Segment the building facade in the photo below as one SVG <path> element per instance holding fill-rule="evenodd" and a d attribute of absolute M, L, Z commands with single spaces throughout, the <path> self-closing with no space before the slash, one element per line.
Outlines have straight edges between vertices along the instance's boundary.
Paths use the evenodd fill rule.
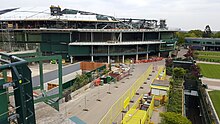
<path fill-rule="evenodd" d="M 22 8 L 17 8 L 0 11 L 1 37 L 0 36 L 1 48 L 2 50 L 11 51 L 35 49 L 40 50 L 43 54 L 48 55 L 59 54 L 63 56 L 63 58 L 71 61 L 78 60 L 98 61 L 109 62 L 113 61 L 124 62 L 126 58 L 133 59 L 147 59 L 151 56 L 169 56 L 174 49 L 177 41 L 174 34 L 178 29 L 171 29 L 167 28 L 165 20 L 160 20 L 159 23 L 155 20 L 137 19 L 125 19 L 123 18 L 117 19 L 111 16 L 102 15 L 94 13 L 75 10 L 67 9 L 62 10 L 58 7 L 51 6 L 50 9 L 46 9 L 44 12 L 33 13 L 33 11 L 21 11 Z M 55 7 L 57 10 L 53 12 Z"/>
<path fill-rule="evenodd" d="M 185 44 L 187 47 L 191 47 L 196 50 L 200 50 L 211 51 L 220 51 L 220 38 L 192 38 L 188 37 L 186 38 L 185 39 Z"/>

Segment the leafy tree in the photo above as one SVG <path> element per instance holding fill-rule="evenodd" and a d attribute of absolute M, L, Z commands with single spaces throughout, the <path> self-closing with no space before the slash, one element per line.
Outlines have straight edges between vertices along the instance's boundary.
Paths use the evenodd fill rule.
<path fill-rule="evenodd" d="M 202 37 L 203 33 L 203 31 L 199 30 L 191 30 L 187 33 L 191 34 L 196 37 Z"/>
<path fill-rule="evenodd" d="M 185 43 L 185 33 L 183 32 L 176 32 L 176 35 L 178 38 L 177 44 L 180 45 Z"/>
<path fill-rule="evenodd" d="M 173 70 L 173 77 L 176 78 L 184 78 L 182 77 L 186 74 L 186 70 L 182 69 L 184 68 L 179 68 L 175 67 Z"/>
<path fill-rule="evenodd" d="M 184 118 L 181 114 L 177 114 L 173 112 L 163 112 L 165 113 L 160 113 L 161 118 L 162 116 L 161 124 L 192 124 L 190 120 L 188 120 L 185 116 Z"/>
<path fill-rule="evenodd" d="M 220 38 L 220 32 L 218 32 L 214 34 L 213 37 L 216 38 Z"/>

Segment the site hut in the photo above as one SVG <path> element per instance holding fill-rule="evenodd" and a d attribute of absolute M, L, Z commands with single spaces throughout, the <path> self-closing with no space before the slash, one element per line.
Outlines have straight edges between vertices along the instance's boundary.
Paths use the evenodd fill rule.
<path fill-rule="evenodd" d="M 168 93 L 170 89 L 170 85 L 169 81 L 166 77 L 166 69 L 163 69 L 165 70 L 161 72 L 156 79 L 155 78 L 150 86 L 151 90 L 151 95 L 156 96 L 154 97 L 155 99 L 155 103 L 154 101 L 155 106 L 159 106 L 159 105 L 164 103 L 168 101 Z"/>
<path fill-rule="evenodd" d="M 167 27 L 166 20 L 161 20 L 158 22 L 157 20 L 116 18 L 112 16 L 105 15 L 71 9 L 62 9 L 61 7 L 51 6 L 50 8 L 34 7 L 5 9 L 0 11 L 0 26 L 1 34 L 0 36 L 1 50 L 10 52 L 11 51 L 30 50 L 37 49 L 45 55 L 53 55 L 57 54 L 62 55 L 63 59 L 71 62 L 84 60 L 88 61 L 111 62 L 112 59 L 115 62 L 123 62 L 127 59 L 132 59 L 136 60 L 141 59 L 147 59 L 153 56 L 161 56 L 166 57 L 171 55 L 175 48 L 177 40 L 174 34 L 180 29 L 172 29 Z"/>

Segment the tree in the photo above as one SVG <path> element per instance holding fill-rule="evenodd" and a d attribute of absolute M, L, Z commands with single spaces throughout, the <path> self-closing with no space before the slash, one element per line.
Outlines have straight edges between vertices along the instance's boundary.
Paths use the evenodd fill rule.
<path fill-rule="evenodd" d="M 176 78 L 184 78 L 182 77 L 186 74 L 186 70 L 182 69 L 184 68 L 179 68 L 175 67 L 173 70 L 173 77 Z"/>
<path fill-rule="evenodd" d="M 161 124 L 192 124 L 191 121 L 187 119 L 187 118 L 182 116 L 181 114 L 177 114 L 173 112 L 163 112 L 165 113 L 160 113 L 160 117 L 162 117 L 161 122 Z"/>
<path fill-rule="evenodd" d="M 216 38 L 220 38 L 220 32 L 218 32 L 214 34 L 213 37 Z"/>
<path fill-rule="evenodd" d="M 208 24 L 205 28 L 205 29 L 203 33 L 203 37 L 208 38 L 210 38 L 212 36 L 212 32 L 210 26 Z"/>
<path fill-rule="evenodd" d="M 202 37 L 203 33 L 201 30 L 190 30 L 188 33 L 192 35 L 193 33 L 193 36 L 198 37 Z"/>
<path fill-rule="evenodd" d="M 180 45 L 185 43 L 185 33 L 183 32 L 176 32 L 176 35 L 178 38 L 177 44 Z"/>

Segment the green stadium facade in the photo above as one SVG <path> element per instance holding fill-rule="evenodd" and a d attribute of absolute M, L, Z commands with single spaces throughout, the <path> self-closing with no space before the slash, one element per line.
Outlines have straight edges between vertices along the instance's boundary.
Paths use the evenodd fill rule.
<path fill-rule="evenodd" d="M 124 62 L 126 58 L 140 59 L 147 59 L 151 56 L 163 56 L 165 57 L 170 56 L 175 49 L 176 42 L 175 33 L 179 29 L 171 29 L 166 26 L 165 20 L 160 20 L 159 22 L 156 20 L 117 18 L 117 19 L 112 16 L 103 15 L 94 13 L 76 10 L 68 9 L 61 10 L 60 7 L 51 6 L 50 8 L 15 8 L 0 11 L 0 32 L 1 30 L 0 41 L 1 45 L 0 49 L 4 51 L 9 51 L 28 50 L 37 49 L 45 55 L 51 55 L 58 54 L 62 55 L 64 59 L 73 61 L 76 60 L 101 61 L 106 62 L 115 61 Z"/>

